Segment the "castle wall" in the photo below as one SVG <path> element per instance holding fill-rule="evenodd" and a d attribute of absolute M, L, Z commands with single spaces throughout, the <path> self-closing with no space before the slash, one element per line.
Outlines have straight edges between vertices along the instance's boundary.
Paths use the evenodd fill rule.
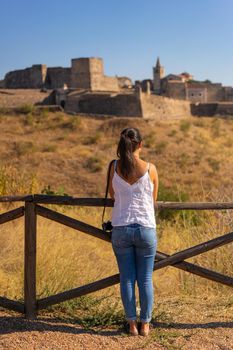
<path fill-rule="evenodd" d="M 216 114 L 223 115 L 229 115 L 233 116 L 233 103 L 229 102 L 223 103 L 225 102 L 220 102 L 222 103 L 218 103 L 217 106 Z"/>
<path fill-rule="evenodd" d="M 94 91 L 119 91 L 118 79 L 114 77 L 109 77 L 104 75 L 103 60 L 100 58 L 80 58 L 76 59 L 72 59 L 71 74 L 71 88 L 80 88 L 89 90 Z"/>
<path fill-rule="evenodd" d="M 223 87 L 224 101 L 233 101 L 233 88 L 231 87 Z"/>
<path fill-rule="evenodd" d="M 47 68 L 47 73 L 45 81 L 45 87 L 49 89 L 62 88 L 65 83 L 68 86 L 70 86 L 71 82 L 71 68 L 55 67 L 51 67 L 53 68 Z"/>
<path fill-rule="evenodd" d="M 201 103 L 197 104 L 195 103 L 191 103 L 190 106 L 192 115 L 199 116 L 214 116 L 216 113 L 218 104 L 216 103 Z"/>
<path fill-rule="evenodd" d="M 186 99 L 190 101 L 191 102 L 207 102 L 207 89 L 205 88 L 186 88 Z"/>
<path fill-rule="evenodd" d="M 225 96 L 222 88 L 222 84 L 206 84 L 207 92 L 207 101 L 210 102 L 219 101 L 223 101 Z"/>
<path fill-rule="evenodd" d="M 162 86 L 162 91 L 164 91 L 163 96 L 171 98 L 185 100 L 186 98 L 186 92 L 185 83 L 184 83 L 180 81 L 171 81 L 167 80 L 169 81 L 165 81 Z"/>
<path fill-rule="evenodd" d="M 93 91 L 119 91 L 119 88 L 118 79 L 114 77 L 109 77 L 104 75 L 103 59 L 99 58 L 91 58 L 89 59 L 90 63 L 90 78 L 91 84 L 90 89 Z"/>
<path fill-rule="evenodd" d="M 90 89 L 91 85 L 90 76 L 89 58 L 79 58 L 77 59 L 72 59 L 71 62 L 71 88 L 77 88 Z"/>
<path fill-rule="evenodd" d="M 96 91 L 106 91 L 117 92 L 121 89 L 119 89 L 118 79 L 114 77 L 103 76 L 100 80 L 95 82 L 96 83 L 92 85 L 91 90 Z"/>
<path fill-rule="evenodd" d="M 68 112 L 77 112 L 93 114 L 100 114 L 121 116 L 140 117 L 151 119 L 163 120 L 170 119 L 179 119 L 191 116 L 190 107 L 190 103 L 187 101 L 181 101 L 155 95 L 149 95 L 140 91 L 136 93 L 118 94 L 90 93 L 80 94 L 71 93 L 67 95 L 65 110 Z"/>
<path fill-rule="evenodd" d="M 216 103 L 207 103 L 191 104 L 191 110 L 193 115 L 202 116 L 226 116 L 228 115 L 233 116 L 233 102 L 220 102 Z"/>
<path fill-rule="evenodd" d="M 74 111 L 72 112 L 77 112 L 93 114 L 115 115 L 119 116 L 142 117 L 141 103 L 136 94 L 113 94 L 115 95 L 100 93 L 89 93 L 82 95 L 77 95 L 71 94 L 67 96 L 65 108 L 66 112 Z"/>
<path fill-rule="evenodd" d="M 35 88 L 36 89 L 43 87 L 47 71 L 47 69 L 46 65 L 33 65 L 32 67 L 21 70 L 18 70 L 10 72 L 5 75 L 5 88 L 18 89 L 16 88 L 27 89 L 27 88 L 31 89 Z"/>
<path fill-rule="evenodd" d="M 142 112 L 144 118 L 161 120 L 174 119 L 182 119 L 191 116 L 190 105 L 189 101 L 182 101 L 155 95 L 148 95 L 142 92 L 141 96 Z"/>

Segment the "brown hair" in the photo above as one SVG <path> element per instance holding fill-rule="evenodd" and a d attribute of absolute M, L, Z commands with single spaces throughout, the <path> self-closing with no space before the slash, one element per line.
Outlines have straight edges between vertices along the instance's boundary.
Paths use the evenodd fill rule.
<path fill-rule="evenodd" d="M 120 159 L 119 160 L 119 165 L 121 174 L 127 179 L 128 178 L 134 173 L 135 164 L 134 161 L 133 153 L 137 148 L 138 144 L 142 141 L 142 137 L 140 132 L 139 129 L 135 128 L 126 128 L 120 133 L 120 138 L 117 149 L 117 155 Z"/>

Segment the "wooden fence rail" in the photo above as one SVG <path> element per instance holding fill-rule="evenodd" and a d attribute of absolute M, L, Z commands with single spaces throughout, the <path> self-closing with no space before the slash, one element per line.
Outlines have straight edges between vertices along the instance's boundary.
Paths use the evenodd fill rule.
<path fill-rule="evenodd" d="M 89 206 L 102 207 L 105 202 L 105 198 L 78 198 L 67 196 L 57 196 L 34 194 L 36 195 L 14 196 L 0 196 L 0 202 L 4 203 L 19 202 L 24 202 L 24 206 L 19 207 L 4 213 L 0 214 L 0 224 L 8 222 L 24 216 L 24 235 L 25 239 L 24 246 L 24 302 L 15 301 L 4 297 L 0 297 L 0 306 L 12 310 L 25 314 L 26 318 L 35 319 L 38 311 L 39 310 L 58 303 L 106 288 L 115 284 L 119 283 L 120 279 L 118 274 L 63 292 L 36 300 L 36 250 L 37 228 L 37 215 L 44 217 L 48 219 L 108 242 L 111 243 L 111 237 L 101 229 L 58 212 L 38 204 L 51 204 L 81 206 Z M 233 278 L 197 265 L 184 261 L 187 259 L 229 243 L 233 243 L 233 231 L 171 255 L 158 251 L 156 253 L 154 267 L 154 271 L 167 266 L 171 266 L 194 274 L 199 276 L 228 286 L 233 288 Z M 220 210 L 233 209 L 233 202 L 213 203 L 215 202 L 195 203 L 165 202 L 157 202 L 155 206 L 156 210 L 166 209 L 181 210 Z M 106 204 L 107 207 L 112 207 L 114 203 L 112 199 L 107 199 Z"/>

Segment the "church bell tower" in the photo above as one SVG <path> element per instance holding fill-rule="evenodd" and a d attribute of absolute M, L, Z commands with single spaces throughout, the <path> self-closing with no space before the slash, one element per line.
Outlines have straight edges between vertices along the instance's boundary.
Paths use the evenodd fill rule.
<path fill-rule="evenodd" d="M 161 94 L 161 80 L 164 76 L 164 67 L 161 66 L 160 61 L 158 56 L 157 61 L 155 67 L 153 67 L 153 87 L 154 93 L 159 94 Z"/>

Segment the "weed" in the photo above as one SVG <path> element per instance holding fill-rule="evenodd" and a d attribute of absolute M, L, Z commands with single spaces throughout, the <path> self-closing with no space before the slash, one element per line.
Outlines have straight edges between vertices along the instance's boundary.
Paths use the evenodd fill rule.
<path fill-rule="evenodd" d="M 233 139 L 231 138 L 227 138 L 224 143 L 225 148 L 226 147 L 230 147 L 229 148 L 233 147 Z"/>
<path fill-rule="evenodd" d="M 220 136 L 220 120 L 216 118 L 214 118 L 211 125 L 211 133 L 212 137 L 216 138 Z"/>
<path fill-rule="evenodd" d="M 191 126 L 191 122 L 187 120 L 181 120 L 180 123 L 180 130 L 184 133 L 186 134 L 189 130 Z"/>
<path fill-rule="evenodd" d="M 184 168 L 187 164 L 190 158 L 189 154 L 182 152 L 184 153 L 179 154 L 177 161 L 178 166 L 181 166 L 179 167 Z"/>
<path fill-rule="evenodd" d="M 158 154 L 162 154 L 165 150 L 167 146 L 168 143 L 166 141 L 162 141 L 158 143 L 157 143 L 155 147 L 155 152 Z"/>
<path fill-rule="evenodd" d="M 192 210 L 183 210 L 177 211 L 170 209 L 160 209 L 156 214 L 158 223 L 161 220 L 169 220 L 173 221 L 177 219 L 180 219 L 182 223 L 189 222 L 190 224 L 195 226 L 200 224 L 202 217 L 194 211 Z M 187 193 L 183 192 L 179 192 L 172 188 L 165 187 L 163 183 L 160 182 L 159 186 L 158 195 L 158 201 L 177 202 L 183 202 L 188 201 L 189 197 Z"/>
<path fill-rule="evenodd" d="M 42 194 L 51 195 L 69 196 L 69 194 L 68 194 L 64 191 L 64 187 L 59 187 L 57 191 L 52 190 L 50 185 L 46 185 L 48 186 L 44 186 L 44 187 L 41 191 Z"/>
<path fill-rule="evenodd" d="M 91 157 L 89 157 L 86 162 L 85 167 L 88 168 L 91 172 L 95 172 L 99 171 L 103 168 L 102 164 L 101 159 L 97 158 L 99 157 L 93 156 Z"/>
<path fill-rule="evenodd" d="M 28 113 L 25 117 L 24 123 L 26 124 L 24 125 L 33 126 L 34 126 L 35 120 L 33 115 L 31 114 L 33 113 Z"/>
<path fill-rule="evenodd" d="M 152 331 L 151 337 L 162 345 L 166 347 L 167 350 L 177 350 L 181 348 L 173 344 L 175 339 L 176 338 L 180 336 L 180 334 L 178 331 L 168 330 L 164 330 L 159 328 Z"/>
<path fill-rule="evenodd" d="M 151 133 L 147 135 L 146 134 L 143 140 L 143 145 L 148 148 L 151 148 L 154 144 L 155 140 L 155 136 L 154 133 Z"/>
<path fill-rule="evenodd" d="M 81 128 L 82 126 L 82 122 L 80 117 L 78 116 L 70 116 L 69 120 L 68 122 L 64 122 L 61 126 L 64 128 L 67 128 L 73 131 L 74 131 Z"/>
<path fill-rule="evenodd" d="M 19 113 L 26 114 L 33 114 L 35 111 L 35 106 L 31 104 L 23 104 L 25 105 L 20 106 L 18 110 Z"/>
<path fill-rule="evenodd" d="M 0 116 L 1 116 L 5 115 L 9 113 L 9 109 L 5 107 L 0 107 Z"/>
<path fill-rule="evenodd" d="M 47 108 L 43 108 L 40 112 L 40 116 L 43 120 L 47 120 L 49 115 L 49 109 Z"/>
<path fill-rule="evenodd" d="M 200 144 L 203 145 L 207 145 L 208 143 L 208 139 L 204 136 L 201 134 L 197 134 L 194 136 L 194 140 Z"/>
<path fill-rule="evenodd" d="M 38 151 L 38 149 L 36 145 L 34 145 L 34 143 L 30 141 L 26 141 L 24 142 L 15 142 L 14 147 L 15 145 L 15 150 L 18 156 L 21 156 L 27 154 L 33 153 Z"/>
<path fill-rule="evenodd" d="M 193 125 L 201 128 L 205 126 L 205 124 L 204 120 L 200 118 L 197 118 L 193 121 Z"/>
<path fill-rule="evenodd" d="M 51 144 L 44 146 L 42 150 L 44 152 L 55 152 L 57 150 L 58 146 L 55 144 Z"/>
<path fill-rule="evenodd" d="M 97 144 L 98 142 L 101 138 L 101 133 L 97 132 L 99 133 L 97 133 L 94 135 L 88 136 L 84 139 L 82 143 L 85 145 L 88 145 Z"/>
<path fill-rule="evenodd" d="M 209 165 L 214 172 L 219 171 L 220 167 L 220 162 L 217 160 L 213 158 L 208 158 L 207 160 Z"/>
<path fill-rule="evenodd" d="M 170 137 L 172 137 L 176 135 L 177 134 L 177 130 L 174 129 L 170 131 L 170 133 L 169 131 L 167 135 Z"/>

